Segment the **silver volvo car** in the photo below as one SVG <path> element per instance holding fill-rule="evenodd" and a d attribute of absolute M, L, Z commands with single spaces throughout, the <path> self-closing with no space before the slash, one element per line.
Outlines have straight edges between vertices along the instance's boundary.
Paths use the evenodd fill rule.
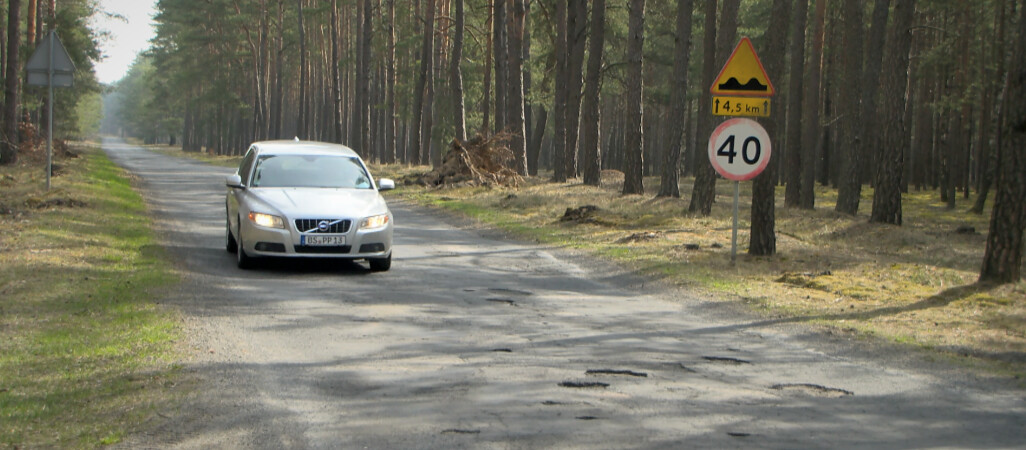
<path fill-rule="evenodd" d="M 305 257 L 359 259 L 367 260 L 372 271 L 385 271 L 390 268 L 393 236 L 393 216 L 379 192 L 395 188 L 394 181 L 387 179 L 374 180 L 360 157 L 350 148 L 337 144 L 292 140 L 254 142 L 248 150 L 236 174 L 226 177 L 226 249 L 236 255 L 239 268 L 249 268 L 259 257 Z"/>

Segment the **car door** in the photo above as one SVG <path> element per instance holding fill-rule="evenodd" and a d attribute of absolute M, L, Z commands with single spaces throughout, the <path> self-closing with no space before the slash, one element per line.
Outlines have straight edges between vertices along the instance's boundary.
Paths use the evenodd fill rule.
<path fill-rule="evenodd" d="M 235 236 L 238 236 L 240 223 L 238 223 L 239 211 L 239 197 L 244 194 L 244 189 L 228 187 L 228 191 L 226 197 L 226 205 L 227 219 Z M 244 157 L 236 173 L 241 179 L 242 186 L 249 187 L 253 164 L 256 159 L 257 149 L 255 146 L 251 146 Z"/>

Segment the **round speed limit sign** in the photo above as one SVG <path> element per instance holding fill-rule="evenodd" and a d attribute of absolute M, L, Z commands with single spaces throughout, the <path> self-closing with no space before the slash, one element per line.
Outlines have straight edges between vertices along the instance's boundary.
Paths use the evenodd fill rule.
<path fill-rule="evenodd" d="M 745 118 L 735 118 L 726 121 L 717 127 L 710 137 L 708 150 L 710 161 L 717 172 L 727 179 L 735 181 L 744 181 L 752 179 L 763 171 L 769 163 L 771 155 L 771 143 L 768 134 L 760 124 L 753 120 Z"/>

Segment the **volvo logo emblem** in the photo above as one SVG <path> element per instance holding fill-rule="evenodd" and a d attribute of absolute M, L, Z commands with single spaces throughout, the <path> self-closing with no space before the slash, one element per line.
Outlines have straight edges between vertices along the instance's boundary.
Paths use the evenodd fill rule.
<path fill-rule="evenodd" d="M 323 220 L 319 222 L 317 226 L 319 231 L 323 232 L 327 232 L 330 226 L 329 222 L 325 220 Z"/>

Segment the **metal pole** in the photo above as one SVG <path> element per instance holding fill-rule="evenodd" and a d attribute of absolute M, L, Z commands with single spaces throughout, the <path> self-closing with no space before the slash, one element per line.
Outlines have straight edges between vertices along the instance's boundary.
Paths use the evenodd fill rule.
<path fill-rule="evenodd" d="M 47 145 L 47 152 L 46 185 L 48 191 L 51 187 L 52 161 L 53 110 L 53 101 L 54 89 L 53 85 L 54 65 L 54 48 L 55 32 L 51 31 L 49 37 L 49 54 L 48 77 L 48 122 Z"/>
<path fill-rule="evenodd" d="M 734 184 L 733 218 L 732 242 L 731 249 L 731 265 L 735 264 L 736 260 L 738 225 L 739 181 L 735 181 Z"/>

